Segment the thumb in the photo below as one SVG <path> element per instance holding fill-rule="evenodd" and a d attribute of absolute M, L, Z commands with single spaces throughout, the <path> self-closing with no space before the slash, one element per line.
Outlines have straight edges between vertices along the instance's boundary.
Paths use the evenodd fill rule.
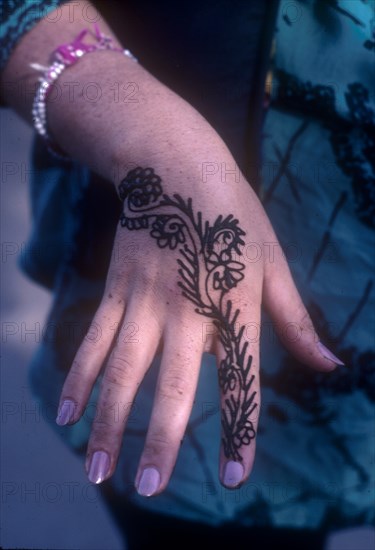
<path fill-rule="evenodd" d="M 263 287 L 263 302 L 274 324 L 276 332 L 281 341 L 291 354 L 303 363 L 316 370 L 327 372 L 333 370 L 339 365 L 345 364 L 333 354 L 319 339 L 309 315 L 304 305 L 293 280 L 286 260 L 280 246 L 272 262 L 267 261 L 265 265 L 265 271 Z"/>

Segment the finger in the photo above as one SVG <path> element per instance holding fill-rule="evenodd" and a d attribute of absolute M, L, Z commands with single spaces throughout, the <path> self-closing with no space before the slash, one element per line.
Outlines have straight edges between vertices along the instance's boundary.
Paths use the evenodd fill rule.
<path fill-rule="evenodd" d="M 243 325 L 238 322 L 239 316 L 239 309 L 235 310 L 229 300 L 225 315 L 226 321 L 220 328 L 216 354 L 221 398 L 221 442 L 219 476 L 222 484 L 229 488 L 237 487 L 246 480 L 252 469 L 255 455 L 256 437 L 260 404 L 259 371 L 259 338 L 253 340 L 247 330 L 248 327 L 259 326 L 260 305 L 253 304 L 248 308 L 243 307 L 241 313 L 245 312 L 245 317 L 249 322 Z"/>
<path fill-rule="evenodd" d="M 58 425 L 70 424 L 78 421 L 82 415 L 86 406 L 95 381 L 107 356 L 124 312 L 125 305 L 123 299 L 117 298 L 110 292 L 106 294 L 96 313 L 88 331 L 82 343 L 77 352 L 62 389 L 56 421 Z"/>
<path fill-rule="evenodd" d="M 331 371 L 339 365 L 345 364 L 321 343 L 313 325 L 312 321 L 305 307 L 294 283 L 286 260 L 281 248 L 277 246 L 278 250 L 272 262 L 266 262 L 263 292 L 263 302 L 274 323 L 276 332 L 284 345 L 295 357 L 312 368 L 319 371 Z"/>
<path fill-rule="evenodd" d="M 151 363 L 156 351 L 161 334 L 158 322 L 150 315 L 144 304 L 142 306 L 129 304 L 123 325 L 125 329 L 116 344 L 109 358 L 103 375 L 97 407 L 97 413 L 93 422 L 87 451 L 86 468 L 90 482 L 99 483 L 111 476 L 115 469 L 121 447 L 124 430 L 132 408 L 137 391 Z M 126 328 L 130 324 L 140 328 L 137 332 L 131 332 L 131 339 Z"/>
<path fill-rule="evenodd" d="M 146 496 L 157 494 L 164 490 L 172 473 L 194 401 L 203 350 L 203 344 L 200 338 L 195 336 L 199 331 L 194 331 L 189 323 L 184 324 L 180 321 L 173 326 L 169 326 L 164 337 L 164 349 L 156 391 L 153 409 L 144 449 L 140 461 L 135 482 L 139 494 Z"/>

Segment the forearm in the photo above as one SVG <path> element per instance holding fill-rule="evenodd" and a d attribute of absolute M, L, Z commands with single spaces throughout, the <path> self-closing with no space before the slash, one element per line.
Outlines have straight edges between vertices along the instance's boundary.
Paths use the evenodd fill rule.
<path fill-rule="evenodd" d="M 226 148 L 212 128 L 193 108 L 163 85 L 140 65 L 118 52 L 98 51 L 84 56 L 73 66 L 66 68 L 59 78 L 47 104 L 47 116 L 49 132 L 61 148 L 71 156 L 115 183 L 123 176 L 127 166 L 152 162 L 156 168 L 173 165 L 173 159 L 189 156 L 186 160 L 198 175 L 203 162 L 229 162 L 231 158 Z M 69 2 L 61 8 L 61 18 L 52 24 L 53 14 L 39 22 L 19 43 L 2 75 L 3 95 L 8 104 L 30 122 L 33 94 L 24 92 L 36 89 L 39 75 L 29 64 L 48 65 L 51 52 L 61 44 L 71 42 L 88 24 L 82 15 L 85 11 L 76 5 L 74 21 L 70 21 Z M 99 23 L 102 32 L 114 39 L 116 45 L 120 46 L 108 25 L 101 19 Z M 89 6 L 88 2 L 81 2 L 80 6 Z M 126 93 L 129 89 L 133 91 L 131 97 Z"/>

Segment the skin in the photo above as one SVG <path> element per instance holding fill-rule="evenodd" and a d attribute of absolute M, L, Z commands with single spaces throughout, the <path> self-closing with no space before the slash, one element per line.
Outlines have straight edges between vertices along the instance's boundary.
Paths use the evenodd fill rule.
<path fill-rule="evenodd" d="M 243 255 L 244 279 L 226 295 L 239 310 L 239 325 L 260 324 L 261 304 L 267 309 L 284 344 L 301 362 L 317 370 L 329 372 L 337 365 L 322 355 L 316 345 L 319 340 L 293 281 L 287 264 L 270 223 L 258 199 L 243 175 L 222 178 L 220 172 L 203 179 L 202 168 L 207 161 L 234 168 L 235 162 L 225 144 L 205 119 L 191 106 L 155 78 L 140 65 L 119 53 L 104 51 L 86 55 L 75 65 L 65 70 L 58 80 L 61 94 L 47 105 L 48 127 L 55 140 L 70 156 L 104 177 L 116 189 L 131 168 L 151 166 L 162 180 L 164 193 L 171 197 L 177 193 L 185 200 L 192 198 L 195 213 L 200 211 L 204 220 L 211 225 L 221 216 L 234 215 L 244 233 L 245 251 L 247 243 L 258 243 L 262 254 L 256 263 Z M 130 243 L 136 245 L 134 261 L 126 263 L 113 259 L 109 268 L 104 295 L 93 322 L 100 324 L 103 336 L 98 342 L 87 336 L 80 347 L 62 389 L 60 405 L 67 399 L 75 403 L 70 423 L 77 422 L 83 413 L 93 386 L 105 362 L 105 368 L 98 405 L 100 413 L 93 424 L 87 451 L 86 467 L 88 472 L 94 451 L 105 451 L 109 456 L 109 468 L 103 479 L 110 477 L 114 472 L 127 419 L 127 413 L 115 423 L 110 412 L 112 404 L 133 402 L 144 375 L 157 351 L 162 354 L 160 374 L 156 390 L 153 411 L 135 482 L 137 487 L 144 468 L 154 467 L 160 473 L 160 483 L 153 494 L 163 492 L 170 479 L 192 406 L 203 352 L 214 353 L 220 362 L 225 353 L 217 331 L 202 339 L 203 317 L 196 312 L 194 304 L 182 295 L 177 261 L 179 252 L 158 247 L 148 231 L 130 231 L 119 224 L 114 243 L 115 250 L 126 250 Z M 82 15 L 87 2 L 74 3 L 74 19 L 70 18 L 69 3 L 65 4 L 55 22 L 53 13 L 43 19 L 20 40 L 1 76 L 3 99 L 30 123 L 32 95 L 21 93 L 26 87 L 36 86 L 38 73 L 29 66 L 33 61 L 48 66 L 49 55 L 59 44 L 71 42 L 88 23 Z M 119 338 L 107 359 L 114 336 L 112 328 L 117 322 L 120 328 L 134 322 L 138 328 L 139 344 L 133 344 Z M 256 404 L 260 407 L 259 368 L 259 342 L 250 342 L 248 352 L 252 358 L 251 373 L 255 375 L 252 390 L 256 392 Z M 241 448 L 239 461 L 244 468 L 239 484 L 249 476 L 255 456 L 255 438 Z M 136 102 L 114 101 L 114 82 L 125 89 L 129 82 L 136 83 Z M 94 81 L 102 92 L 100 100 L 94 102 L 87 99 L 87 85 Z M 283 329 L 289 322 L 300 326 L 300 338 L 288 340 Z M 226 463 L 233 458 L 227 456 L 221 448 L 218 474 L 222 482 Z M 102 32 L 116 39 L 103 19 L 98 22 Z M 264 243 L 275 243 L 273 258 Z M 258 412 L 252 420 L 256 431 Z M 72 97 L 71 82 L 77 83 Z"/>

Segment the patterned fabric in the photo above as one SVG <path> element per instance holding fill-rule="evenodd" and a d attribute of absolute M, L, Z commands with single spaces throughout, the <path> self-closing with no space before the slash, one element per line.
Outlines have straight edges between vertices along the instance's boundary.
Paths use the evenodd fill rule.
<path fill-rule="evenodd" d="M 204 355 L 199 385 L 192 415 L 171 482 L 163 494 L 154 499 L 139 498 L 132 485 L 148 424 L 158 367 L 158 359 L 149 372 L 132 409 L 117 470 L 107 485 L 123 500 L 154 511 L 215 524 L 232 521 L 246 525 L 308 527 L 333 526 L 373 522 L 372 461 L 374 378 L 371 325 L 373 320 L 371 265 L 373 210 L 369 200 L 373 195 L 373 158 L 370 153 L 373 136 L 374 91 L 371 84 L 373 2 L 324 0 L 320 1 L 281 2 L 277 25 L 273 99 L 265 122 L 261 196 L 290 261 L 292 272 L 324 340 L 350 367 L 328 375 L 312 374 L 281 350 L 265 318 L 262 342 L 262 409 L 254 470 L 248 483 L 234 492 L 220 486 L 217 475 L 220 422 L 216 366 L 213 356 Z M 32 191 L 35 228 L 22 264 L 27 273 L 53 288 L 55 299 L 46 327 L 46 336 L 31 366 L 30 381 L 34 391 L 45 406 L 56 407 L 65 375 L 100 300 L 120 204 L 110 186 L 75 163 L 63 164 L 47 156 L 44 145 L 37 139 L 33 154 L 35 166 Z M 232 2 L 213 3 L 217 6 L 228 5 L 227 26 L 232 50 L 215 65 L 208 64 L 215 51 L 199 56 L 189 49 L 194 42 L 186 39 L 185 50 L 191 55 L 188 78 L 203 90 L 198 105 L 212 111 L 211 96 L 203 91 L 218 81 L 222 95 L 215 98 L 215 113 L 208 117 L 219 130 L 230 125 L 229 135 L 237 145 L 247 130 L 243 119 L 249 104 L 251 77 L 242 70 L 249 60 L 243 46 L 244 37 L 253 36 L 251 3 L 237 2 L 235 12 Z M 50 422 L 72 448 L 83 453 L 88 439 L 98 390 L 97 383 L 84 417 L 75 426 L 60 428 Z M 195 2 L 196 28 L 216 29 L 213 19 Z M 259 22 L 266 16 L 259 1 Z M 151 4 L 144 2 L 145 22 Z M 128 334 L 137 343 L 141 335 Z M 191 78 L 195 66 L 199 79 Z M 239 78 L 238 93 L 233 84 Z"/>
<path fill-rule="evenodd" d="M 48 15 L 49 12 L 55 9 L 66 0 L 0 0 L 0 70 L 3 69 L 10 55 L 22 36 L 28 31 L 42 18 Z"/>
<path fill-rule="evenodd" d="M 264 342 L 266 368 L 262 377 L 263 400 L 270 403 L 263 407 L 263 426 L 266 438 L 272 433 L 275 438 L 268 449 L 272 464 L 281 470 L 281 484 L 293 486 L 293 498 L 282 505 L 284 521 L 290 522 L 293 511 L 303 524 L 343 525 L 374 522 L 374 470 L 373 466 L 375 381 L 374 324 L 374 308 L 375 136 L 374 37 L 375 3 L 363 1 L 308 1 L 281 2 L 275 38 L 276 53 L 274 58 L 272 100 L 264 128 L 264 149 L 261 197 L 289 260 L 291 270 L 322 339 L 348 365 L 327 376 L 301 369 L 294 358 L 282 351 L 268 350 L 268 342 Z M 271 446 L 286 450 L 277 456 Z M 272 418 L 276 429 L 268 428 Z M 258 446 L 264 447 L 260 436 Z"/>

